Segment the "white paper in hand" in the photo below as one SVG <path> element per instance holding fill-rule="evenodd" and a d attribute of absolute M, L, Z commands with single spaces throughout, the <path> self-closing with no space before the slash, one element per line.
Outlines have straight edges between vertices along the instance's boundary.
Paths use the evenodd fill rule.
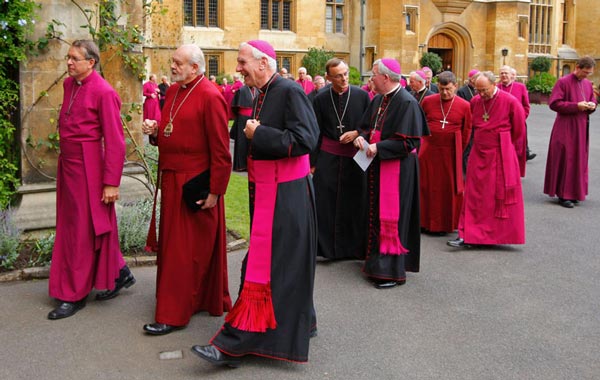
<path fill-rule="evenodd" d="M 364 140 L 363 141 L 363 150 L 358 150 L 354 157 L 353 157 L 355 161 L 363 171 L 366 171 L 373 159 L 373 157 L 367 157 L 366 153 L 368 149 L 369 145 L 369 143 Z"/>

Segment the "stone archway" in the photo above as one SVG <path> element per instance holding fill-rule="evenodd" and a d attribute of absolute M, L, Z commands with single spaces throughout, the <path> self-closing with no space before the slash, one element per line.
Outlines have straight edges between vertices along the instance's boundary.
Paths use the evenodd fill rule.
<path fill-rule="evenodd" d="M 470 32 L 462 26 L 454 22 L 450 22 L 439 25 L 429 32 L 427 39 L 427 51 L 436 53 L 441 56 L 444 63 L 443 70 L 448 64 L 457 77 L 460 86 L 468 76 L 468 72 L 474 68 L 473 63 L 473 54 L 474 48 Z"/>

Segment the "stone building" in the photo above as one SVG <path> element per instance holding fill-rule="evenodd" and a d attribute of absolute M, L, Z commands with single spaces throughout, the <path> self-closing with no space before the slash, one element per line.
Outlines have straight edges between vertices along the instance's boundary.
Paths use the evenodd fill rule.
<path fill-rule="evenodd" d="M 442 56 L 444 68 L 449 67 L 462 81 L 472 68 L 497 72 L 504 63 L 515 67 L 523 79 L 527 79 L 529 62 L 538 55 L 550 56 L 553 61 L 552 73 L 557 76 L 571 72 L 578 57 L 587 55 L 599 58 L 600 36 L 596 22 L 600 17 L 600 0 L 445 0 L 160 0 L 130 0 L 126 2 L 114 1 L 122 22 L 140 24 L 147 38 L 139 51 L 148 56 L 147 72 L 168 76 L 171 53 L 182 43 L 197 43 L 206 53 L 208 74 L 234 74 L 238 47 L 241 42 L 253 39 L 269 40 L 276 50 L 279 67 L 285 67 L 295 76 L 305 53 L 312 47 L 329 49 L 360 71 L 363 76 L 368 76 L 374 59 L 392 56 L 400 61 L 404 74 L 418 68 L 420 58 L 424 52 L 434 52 Z M 62 81 L 66 75 L 64 59 L 68 45 L 54 40 L 46 53 L 32 58 L 21 67 L 21 123 L 19 131 L 23 148 L 22 165 L 21 205 L 18 218 L 26 229 L 34 222 L 40 227 L 54 224 L 54 184 L 52 180 L 56 164 L 56 152 L 43 147 L 33 148 L 35 142 L 46 137 L 55 130 L 58 106 L 62 100 Z M 36 32 L 37 36 L 44 35 L 48 23 L 55 18 L 65 24 L 62 31 L 66 42 L 90 36 L 80 26 L 88 22 L 78 7 L 71 0 L 41 0 L 42 10 Z M 104 65 L 105 76 L 121 95 L 125 108 L 143 102 L 140 79 L 127 73 L 118 60 Z M 142 10 L 144 4 L 159 4 L 167 8 L 167 14 L 144 17 Z M 79 7 L 92 9 L 99 3 L 89 0 L 78 0 Z M 136 142 L 142 138 L 138 127 L 134 119 L 132 133 Z"/>
<path fill-rule="evenodd" d="M 152 56 L 150 72 L 167 73 L 170 50 L 182 43 L 194 42 L 201 46 L 207 54 L 207 69 L 210 74 L 235 73 L 236 54 L 239 43 L 251 39 L 266 39 L 276 48 L 279 64 L 295 75 L 303 57 L 309 47 L 324 47 L 360 70 L 363 75 L 368 75 L 373 61 L 381 57 L 398 58 L 405 73 L 418 68 L 421 55 L 426 52 L 434 52 L 442 56 L 444 68 L 450 68 L 462 80 L 472 68 L 496 71 L 504 64 L 512 65 L 525 78 L 528 73 L 528 63 L 538 55 L 548 55 L 554 60 L 553 73 L 558 76 L 572 71 L 576 57 L 584 55 L 599 56 L 597 35 L 588 31 L 595 30 L 595 22 L 600 15 L 599 0 L 579 1 L 573 0 L 284 0 L 238 1 L 216 0 L 163 0 L 169 11 L 167 17 L 154 17 L 147 20 L 147 37 L 146 52 Z"/>

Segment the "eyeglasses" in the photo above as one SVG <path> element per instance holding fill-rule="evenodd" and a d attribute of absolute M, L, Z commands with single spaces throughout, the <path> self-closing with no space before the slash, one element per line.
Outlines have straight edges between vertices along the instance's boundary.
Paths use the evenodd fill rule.
<path fill-rule="evenodd" d="M 67 55 L 63 58 L 67 61 L 72 60 L 70 61 L 76 62 L 89 60 L 92 58 L 78 58 L 68 55 Z"/>

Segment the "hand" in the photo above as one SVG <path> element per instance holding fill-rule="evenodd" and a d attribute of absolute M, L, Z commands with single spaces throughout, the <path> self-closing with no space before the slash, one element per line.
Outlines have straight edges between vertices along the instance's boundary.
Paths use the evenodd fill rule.
<path fill-rule="evenodd" d="M 376 143 L 374 143 L 369 145 L 366 153 L 367 157 L 372 158 L 370 157 L 375 157 L 377 154 L 377 147 Z"/>
<path fill-rule="evenodd" d="M 580 102 L 577 103 L 577 104 L 579 111 L 586 111 L 590 109 L 588 104 L 592 102 L 582 101 Z"/>
<path fill-rule="evenodd" d="M 254 135 L 256 129 L 260 124 L 259 120 L 254 119 L 251 119 L 247 120 L 246 125 L 243 131 L 248 139 L 252 139 Z"/>
<path fill-rule="evenodd" d="M 210 193 L 206 199 L 207 200 L 200 200 L 196 202 L 196 204 L 201 205 L 201 209 L 207 209 L 215 207 L 217 203 L 218 197 L 218 195 Z"/>
<path fill-rule="evenodd" d="M 142 126 L 142 130 L 144 134 L 156 137 L 158 132 L 158 124 L 156 120 L 145 119 L 143 122 Z"/>
<path fill-rule="evenodd" d="M 102 196 L 101 201 L 106 204 L 113 203 L 119 199 L 119 188 L 114 186 L 106 185 L 105 185 L 103 189 L 103 193 Z"/>
<path fill-rule="evenodd" d="M 340 136 L 339 140 L 342 144 L 346 144 L 351 142 L 355 140 L 358 136 L 359 135 L 358 131 L 349 131 L 347 132 L 346 132 Z"/>
<path fill-rule="evenodd" d="M 596 104 L 593 102 L 588 102 L 588 110 L 592 111 L 596 109 Z"/>
<path fill-rule="evenodd" d="M 354 138 L 354 143 L 353 141 L 355 147 L 360 150 L 363 150 L 364 146 L 365 139 L 361 136 L 358 136 L 355 140 Z"/>

